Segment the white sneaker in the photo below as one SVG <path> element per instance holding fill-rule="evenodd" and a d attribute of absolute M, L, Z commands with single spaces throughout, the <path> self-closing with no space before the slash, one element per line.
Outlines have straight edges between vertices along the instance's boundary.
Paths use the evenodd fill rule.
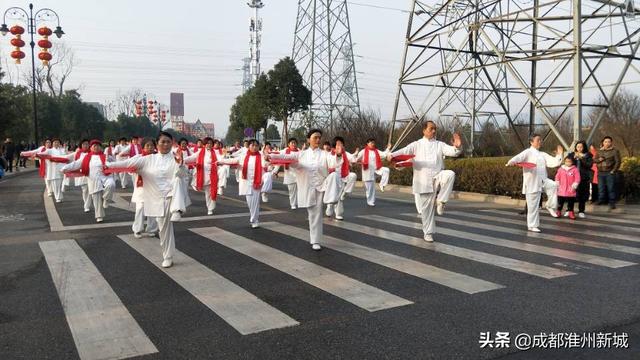
<path fill-rule="evenodd" d="M 567 211 L 565 211 L 563 215 L 563 217 L 568 217 L 569 216 L 569 212 Z"/>
<path fill-rule="evenodd" d="M 318 244 L 312 244 L 312 249 L 316 251 L 318 251 L 322 249 L 322 247 Z"/>
<path fill-rule="evenodd" d="M 179 211 L 175 211 L 177 212 L 173 212 L 171 215 L 170 221 L 175 222 L 177 222 L 181 220 L 181 212 Z"/>
<path fill-rule="evenodd" d="M 425 234 L 424 237 L 424 241 L 427 242 L 433 242 L 434 240 L 432 235 L 430 234 Z"/>
<path fill-rule="evenodd" d="M 268 201 L 268 197 L 267 193 L 263 193 L 261 194 L 262 200 L 262 202 L 267 203 Z"/>
<path fill-rule="evenodd" d="M 101 223 L 103 222 L 103 218 L 99 217 L 100 218 L 96 218 L 96 222 Z"/>
<path fill-rule="evenodd" d="M 90 209 L 84 209 L 85 214 L 86 213 L 89 213 L 90 211 Z"/>
<path fill-rule="evenodd" d="M 213 215 L 213 210 L 208 210 L 207 213 L 207 215 Z"/>
<path fill-rule="evenodd" d="M 436 209 L 436 213 L 441 216 L 442 215 L 444 214 L 444 210 L 445 204 L 444 202 L 438 202 L 437 205 Z"/>
<path fill-rule="evenodd" d="M 528 228 L 528 231 L 540 233 L 542 231 L 539 228 L 535 227 L 531 228 Z"/>
<path fill-rule="evenodd" d="M 345 219 L 341 216 L 336 215 L 335 218 L 337 220 L 342 220 Z"/>
<path fill-rule="evenodd" d="M 59 199 L 56 199 L 55 201 L 56 203 L 60 203 L 63 201 Z"/>
<path fill-rule="evenodd" d="M 173 262 L 172 264 L 172 259 L 170 258 L 168 259 L 164 259 L 161 266 L 164 268 L 168 268 L 172 266 Z"/>
<path fill-rule="evenodd" d="M 48 197 L 53 197 L 53 193 L 48 193 Z"/>
<path fill-rule="evenodd" d="M 375 203 L 367 203 L 367 205 L 371 207 L 375 207 Z"/>
<path fill-rule="evenodd" d="M 259 228 L 259 223 L 252 223 L 251 226 L 251 228 L 256 229 L 254 228 Z"/>
<path fill-rule="evenodd" d="M 297 208 L 297 206 L 291 206 L 292 211 L 293 210 L 296 210 Z"/>
<path fill-rule="evenodd" d="M 151 232 L 153 233 L 148 233 L 148 237 L 158 237 L 159 233 L 158 235 L 158 232 Z"/>
<path fill-rule="evenodd" d="M 139 232 L 135 232 L 134 235 L 134 237 L 138 239 L 142 238 L 142 234 Z"/>
<path fill-rule="evenodd" d="M 547 208 L 547 210 L 552 217 L 557 218 L 558 218 L 558 214 L 557 214 L 556 210 L 555 210 L 552 208 Z"/>
<path fill-rule="evenodd" d="M 384 186 L 380 186 L 380 191 L 383 192 L 384 192 Z"/>
<path fill-rule="evenodd" d="M 223 189 L 222 188 L 218 188 L 217 195 L 221 195 L 222 197 L 223 193 Z"/>
<path fill-rule="evenodd" d="M 580 218 L 584 218 L 582 219 L 586 218 L 586 215 L 584 213 L 580 212 L 579 214 L 578 212 L 578 217 Z"/>
<path fill-rule="evenodd" d="M 109 202 L 108 204 L 107 200 L 103 200 L 103 208 L 105 209 L 109 208 Z"/>
<path fill-rule="evenodd" d="M 340 200 L 343 201 L 344 201 L 347 195 L 347 193 L 345 192 L 343 192 L 340 197 Z"/>

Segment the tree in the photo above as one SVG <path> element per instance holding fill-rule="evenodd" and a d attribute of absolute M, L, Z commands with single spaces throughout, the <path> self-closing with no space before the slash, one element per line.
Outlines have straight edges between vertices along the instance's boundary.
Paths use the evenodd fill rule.
<path fill-rule="evenodd" d="M 275 124 L 270 124 L 265 131 L 265 139 L 269 141 L 277 142 L 278 144 L 281 140 L 281 137 L 277 127 Z"/>
<path fill-rule="evenodd" d="M 268 72 L 268 106 L 271 115 L 275 120 L 283 122 L 285 138 L 288 138 L 288 118 L 294 113 L 307 110 L 311 104 L 312 100 L 312 94 L 310 90 L 304 86 L 302 77 L 299 72 L 293 60 L 286 56 L 276 64 L 273 69 Z"/>
<path fill-rule="evenodd" d="M 600 111 L 605 111 L 598 130 L 594 139 L 597 148 L 600 140 L 605 136 L 611 136 L 616 144 L 621 148 L 621 153 L 630 156 L 634 156 L 640 149 L 640 136 L 638 136 L 638 130 L 640 127 L 640 96 L 623 90 L 610 100 L 609 109 L 598 108 L 590 114 L 591 119 L 595 119 Z M 602 99 L 600 103 L 605 103 Z"/>

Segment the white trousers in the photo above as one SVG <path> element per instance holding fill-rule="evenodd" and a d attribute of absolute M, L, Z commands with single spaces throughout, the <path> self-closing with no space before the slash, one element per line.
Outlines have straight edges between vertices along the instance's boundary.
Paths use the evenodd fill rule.
<path fill-rule="evenodd" d="M 326 216 L 331 217 L 334 215 L 338 218 L 342 218 L 344 214 L 344 204 L 343 200 L 339 200 L 336 204 L 327 204 L 327 205 L 325 213 Z"/>
<path fill-rule="evenodd" d="M 351 171 L 348 176 L 342 179 L 342 185 L 338 202 L 334 204 L 328 204 L 325 212 L 326 216 L 331 217 L 335 214 L 336 217 L 343 217 L 344 213 L 344 203 L 343 196 L 352 193 L 355 184 L 357 179 L 357 175 Z"/>
<path fill-rule="evenodd" d="M 272 191 L 273 183 L 273 174 L 270 172 L 264 172 L 262 176 L 262 185 L 261 192 L 265 193 L 269 193 Z"/>
<path fill-rule="evenodd" d="M 293 208 L 293 207 L 297 207 L 297 183 L 292 183 L 294 184 L 287 184 L 289 195 L 290 206 Z"/>
<path fill-rule="evenodd" d="M 261 192 L 253 189 L 252 188 L 251 195 L 246 195 L 246 201 L 249 209 L 250 215 L 250 224 L 258 224 L 259 220 L 260 204 Z"/>
<path fill-rule="evenodd" d="M 145 222 L 144 209 L 144 202 L 137 202 L 136 205 L 134 221 L 132 227 L 132 231 L 135 233 L 140 233 L 145 231 L 144 222 Z M 146 217 L 146 233 L 153 233 L 158 232 L 158 224 L 155 217 Z"/>
<path fill-rule="evenodd" d="M 65 175 L 63 178 L 63 184 L 62 182 L 61 192 L 65 192 L 66 189 L 65 188 L 66 186 L 70 186 L 70 178 Z"/>
<path fill-rule="evenodd" d="M 210 186 L 212 185 L 204 185 L 203 190 L 205 197 L 206 206 L 208 211 L 213 211 L 216 207 L 216 201 L 212 200 L 210 194 Z"/>
<path fill-rule="evenodd" d="M 430 193 L 425 193 L 419 194 L 421 220 L 424 235 L 430 235 L 434 233 L 436 229 L 435 214 L 436 202 L 446 203 L 448 200 L 452 192 L 455 179 L 455 173 L 450 170 L 441 170 L 433 179 L 434 182 L 433 187 L 434 192 Z"/>
<path fill-rule="evenodd" d="M 343 190 L 342 188 L 343 193 L 350 194 L 351 194 L 354 188 L 355 184 L 357 180 L 357 176 L 354 172 L 350 172 L 345 178 L 342 178 L 342 182 Z M 387 183 L 388 181 L 388 175 L 387 177 Z"/>
<path fill-rule="evenodd" d="M 229 169 L 230 169 L 228 165 L 220 165 L 222 166 L 218 166 L 218 171 L 217 169 L 218 175 L 218 188 L 226 188 L 227 184 L 227 180 L 229 175 Z"/>
<path fill-rule="evenodd" d="M 414 200 L 415 204 L 418 214 L 421 214 L 421 207 L 420 194 L 414 193 Z"/>
<path fill-rule="evenodd" d="M 121 186 L 123 189 L 127 187 L 129 176 L 127 173 L 121 172 L 123 173 L 118 173 L 118 176 L 120 180 Z"/>
<path fill-rule="evenodd" d="M 46 180 L 48 191 L 48 193 L 53 193 L 54 198 L 61 201 L 63 200 L 63 196 L 62 189 L 63 180 L 61 177 L 60 179 Z"/>
<path fill-rule="evenodd" d="M 322 216 L 324 192 L 322 192 L 315 190 L 316 201 L 315 205 L 307 208 L 309 225 L 310 235 L 310 243 L 313 244 L 319 243 L 322 238 L 323 230 L 323 216 Z"/>
<path fill-rule="evenodd" d="M 45 180 L 45 189 L 48 196 L 52 196 L 53 194 L 53 190 L 50 186 L 50 182 L 47 180 Z"/>
<path fill-rule="evenodd" d="M 159 230 L 160 243 L 162 250 L 163 260 L 172 259 L 172 257 L 175 252 L 175 236 L 173 226 L 173 222 L 170 221 L 171 213 L 171 208 L 172 198 L 170 197 L 165 199 L 163 204 L 164 208 L 164 216 L 156 218 Z"/>
<path fill-rule="evenodd" d="M 539 206 L 542 192 L 526 193 L 527 209 L 527 227 L 530 228 L 539 227 L 540 222 L 539 219 Z M 549 179 L 544 179 L 542 186 L 543 190 L 546 194 L 548 199 L 545 206 L 554 210 L 554 212 L 557 208 L 557 184 L 553 181 Z"/>
<path fill-rule="evenodd" d="M 105 210 L 103 206 L 103 202 L 105 199 L 104 194 L 105 196 L 105 191 L 101 191 L 91 194 L 94 209 L 95 217 L 96 219 L 105 217 Z"/>
<path fill-rule="evenodd" d="M 88 186 L 88 184 L 82 184 L 81 187 L 83 203 L 83 208 L 85 211 L 89 211 L 91 207 L 92 198 L 89 193 Z"/>

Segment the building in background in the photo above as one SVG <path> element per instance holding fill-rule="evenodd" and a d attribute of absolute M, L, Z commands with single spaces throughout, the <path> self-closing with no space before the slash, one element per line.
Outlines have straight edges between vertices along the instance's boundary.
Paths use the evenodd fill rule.
<path fill-rule="evenodd" d="M 203 123 L 199 118 L 195 123 L 191 123 L 183 122 L 183 126 L 184 130 L 182 132 L 188 135 L 201 139 L 205 137 L 210 137 L 215 138 L 215 127 L 213 123 Z"/>
<path fill-rule="evenodd" d="M 177 131 L 181 132 L 186 133 L 184 118 L 184 93 L 170 93 L 170 114 L 171 128 Z"/>
<path fill-rule="evenodd" d="M 85 103 L 96 108 L 102 116 L 106 119 L 106 109 L 104 105 L 98 102 L 87 102 Z"/>

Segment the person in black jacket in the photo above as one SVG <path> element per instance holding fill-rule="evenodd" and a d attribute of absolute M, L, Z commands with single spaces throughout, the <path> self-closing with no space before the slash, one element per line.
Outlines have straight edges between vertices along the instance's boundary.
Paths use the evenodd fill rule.
<path fill-rule="evenodd" d="M 4 157 L 7 162 L 7 168 L 8 172 L 13 172 L 13 162 L 16 152 L 15 143 L 14 145 L 11 139 L 12 138 L 7 138 L 5 141 L 3 149 Z"/>
<path fill-rule="evenodd" d="M 589 188 L 593 177 L 593 173 L 591 169 L 594 160 L 588 150 L 586 142 L 581 140 L 576 143 L 574 151 L 572 154 L 576 165 L 580 173 L 580 181 L 576 195 L 578 203 L 578 218 L 585 218 L 585 205 L 589 198 Z"/>

